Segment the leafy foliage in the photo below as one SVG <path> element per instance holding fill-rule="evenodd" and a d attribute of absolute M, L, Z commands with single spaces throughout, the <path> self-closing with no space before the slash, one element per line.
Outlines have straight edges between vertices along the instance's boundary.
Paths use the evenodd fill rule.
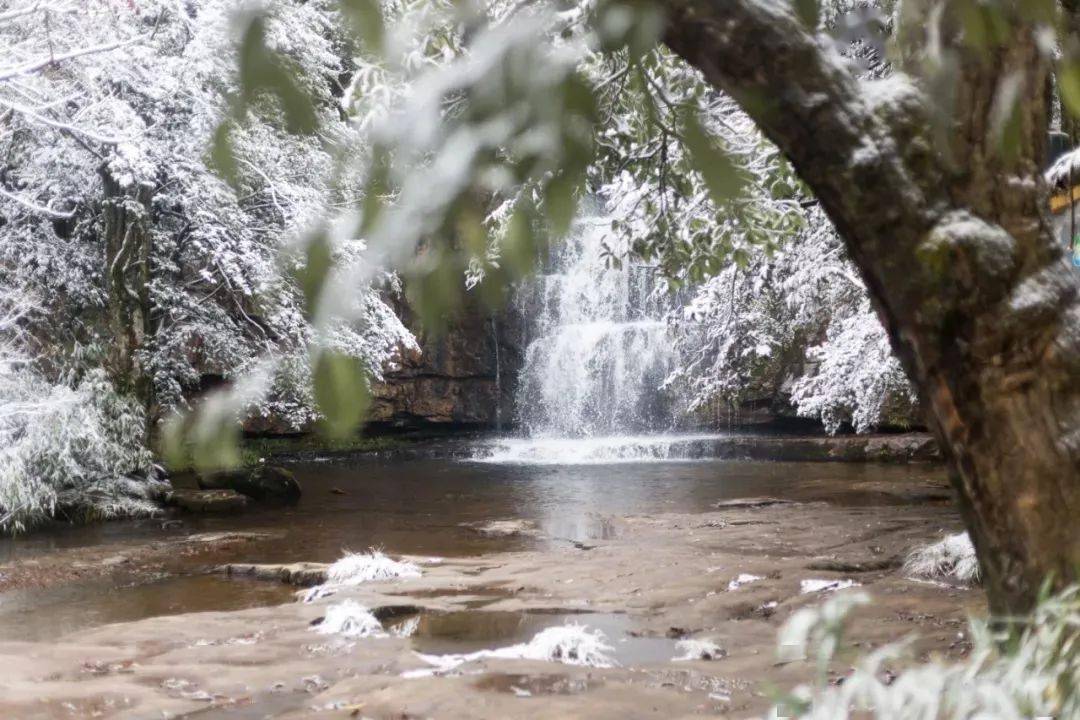
<path fill-rule="evenodd" d="M 974 646 L 965 660 L 955 663 L 936 658 L 921 662 L 914 660 L 911 640 L 888 644 L 858 659 L 842 683 L 828 683 L 826 671 L 830 663 L 840 659 L 849 613 L 870 600 L 863 594 L 841 594 L 818 608 L 802 609 L 793 615 L 780 635 L 780 654 L 785 661 L 813 655 L 818 669 L 816 683 L 798 687 L 772 711 L 770 717 L 793 717 L 838 720 L 857 717 L 896 720 L 914 718 L 1019 720 L 1036 717 L 1076 717 L 1080 710 L 1080 695 L 1075 691 L 1080 681 L 1080 591 L 1072 588 L 1055 597 L 1044 598 L 1030 618 L 1012 618 L 1010 627 L 995 630 L 988 622 L 971 621 L 970 633 Z"/>

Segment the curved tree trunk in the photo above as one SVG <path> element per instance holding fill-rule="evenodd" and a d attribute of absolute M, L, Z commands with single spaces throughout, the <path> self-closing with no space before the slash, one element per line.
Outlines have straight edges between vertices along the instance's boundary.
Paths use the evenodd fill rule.
<path fill-rule="evenodd" d="M 1047 218 L 1041 176 L 1048 124 L 1049 63 L 1038 48 L 1034 27 L 1019 17 L 1010 18 L 1011 35 L 1002 46 L 980 53 L 949 45 L 949 32 L 943 32 L 955 76 L 948 89 L 952 112 L 934 114 L 935 103 L 902 76 L 866 84 L 855 80 L 823 37 L 806 30 L 785 3 L 773 0 L 678 0 L 670 3 L 665 43 L 738 101 L 786 155 L 823 204 L 862 273 L 893 346 L 920 393 L 947 460 L 964 518 L 976 545 L 993 610 L 1004 613 L 1030 610 L 1043 581 L 1050 576 L 1057 587 L 1080 580 L 1080 298 L 1076 274 L 1069 268 Z M 1016 115 L 995 112 L 1006 77 L 1016 90 Z M 1003 149 L 996 131 L 1003 116 L 1015 142 Z"/>

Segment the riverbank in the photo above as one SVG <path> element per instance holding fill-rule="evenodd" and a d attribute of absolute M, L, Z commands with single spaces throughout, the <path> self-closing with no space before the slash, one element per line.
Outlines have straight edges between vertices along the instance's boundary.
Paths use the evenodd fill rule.
<path fill-rule="evenodd" d="M 806 663 L 776 664 L 776 630 L 799 608 L 822 601 L 840 584 L 856 584 L 875 598 L 853 627 L 850 637 L 862 651 L 916 631 L 919 653 L 966 653 L 965 617 L 985 611 L 981 591 L 910 581 L 900 576 L 896 561 L 910 547 L 960 527 L 954 511 L 944 502 L 912 501 L 927 483 L 891 483 L 887 489 L 864 487 L 860 502 L 845 504 L 800 499 L 775 502 L 718 499 L 703 511 L 607 514 L 577 543 L 551 539 L 548 526 L 520 518 L 536 543 L 527 549 L 437 560 L 418 555 L 422 577 L 343 588 L 312 603 L 293 602 L 238 611 L 171 615 L 74 632 L 53 643 L 0 641 L 0 662 L 10 669 L 0 681 L 0 715 L 27 719 L 63 717 L 312 717 L 567 718 L 686 717 L 707 714 L 750 716 L 769 706 L 769 687 L 785 688 L 809 675 Z M 598 668 L 519 658 L 479 657 L 444 670 L 416 654 L 467 653 L 528 642 L 537 631 L 574 622 L 603 629 L 622 667 Z M 371 609 L 386 629 L 386 637 L 349 638 L 316 633 L 311 625 L 347 599 Z M 681 638 L 709 641 L 720 647 L 711 660 L 674 661 Z M 878 492 L 904 500 L 886 505 Z"/>

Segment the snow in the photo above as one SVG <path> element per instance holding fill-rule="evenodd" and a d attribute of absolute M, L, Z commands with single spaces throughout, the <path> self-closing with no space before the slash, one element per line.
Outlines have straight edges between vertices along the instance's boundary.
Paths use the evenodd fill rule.
<path fill-rule="evenodd" d="M 734 591 L 741 587 L 755 582 L 762 579 L 762 577 L 746 573 L 742 573 L 730 581 L 727 588 L 728 591 Z"/>
<path fill-rule="evenodd" d="M 842 242 L 820 208 L 806 210 L 806 226 L 774 253 L 754 252 L 745 271 L 731 266 L 695 287 L 682 312 L 671 319 L 682 361 L 667 383 L 684 386 L 691 397 L 691 409 L 710 408 L 717 400 L 736 406 L 746 399 L 788 394 L 799 415 L 821 420 L 831 433 L 850 423 L 859 432 L 869 431 L 881 424 L 903 424 L 915 417 L 916 397 L 896 357 L 852 263 L 847 259 Z"/>
<path fill-rule="evenodd" d="M 519 659 L 555 662 L 571 665 L 605 668 L 615 667 L 617 664 L 611 656 L 613 649 L 602 632 L 582 625 L 571 624 L 546 628 L 538 633 L 528 642 L 491 650 L 483 650 L 466 654 L 433 655 L 417 654 L 417 656 L 432 667 L 405 672 L 403 677 L 421 677 L 446 674 L 469 662 L 485 659 Z"/>
<path fill-rule="evenodd" d="M 353 586 L 369 582 L 399 579 L 418 578 L 422 575 L 420 567 L 413 563 L 394 560 L 377 550 L 373 549 L 366 553 L 349 553 L 332 564 L 327 571 L 328 583 L 334 585 Z"/>
<path fill-rule="evenodd" d="M 369 610 L 353 600 L 346 601 L 329 606 L 322 621 L 313 627 L 313 631 L 323 634 L 338 635 L 348 638 L 384 637 L 386 634 L 380 622 Z"/>
<path fill-rule="evenodd" d="M 682 652 L 672 660 L 676 661 L 715 660 L 726 656 L 726 651 L 716 642 L 706 639 L 687 639 L 676 642 L 676 649 Z"/>
<path fill-rule="evenodd" d="M 838 580 L 816 579 L 804 579 L 800 581 L 800 594 L 808 594 L 822 592 L 833 592 L 860 586 L 861 584 L 853 580 L 847 579 Z"/>
<path fill-rule="evenodd" d="M 208 165 L 208 144 L 215 127 L 227 114 L 236 82 L 236 3 L 229 0 L 191 0 L 180 5 L 170 0 L 129 3 L 89 3 L 61 0 L 49 4 L 48 33 L 43 9 L 0 24 L 0 69 L 18 64 L 18 58 L 58 55 L 120 41 L 119 49 L 85 53 L 0 84 L 0 106 L 17 106 L 0 146 L 10 160 L 6 182 L 20 190 L 0 197 L 0 211 L 8 222 L 0 226 L 0 286 L 27 287 L 49 301 L 41 320 L 42 337 L 56 337 L 56 346 L 41 349 L 46 354 L 63 354 L 73 341 L 90 345 L 82 356 L 92 358 L 110 339 L 101 327 L 88 327 L 77 334 L 57 321 L 98 311 L 106 301 L 102 240 L 94 228 L 102 199 L 110 185 L 128 198 L 142 185 L 150 189 L 148 214 L 151 243 L 149 303 L 157 322 L 137 352 L 138 364 L 153 382 L 155 401 L 165 408 L 181 408 L 204 374 L 236 378 L 271 354 L 278 374 L 265 396 L 244 411 L 276 416 L 298 429 L 318 418 L 310 390 L 309 345 L 319 343 L 362 360 L 377 380 L 402 349 L 416 351 L 415 340 L 379 295 L 390 278 L 382 270 L 349 294 L 350 320 L 315 332 L 306 316 L 294 261 L 282 262 L 295 237 L 331 206 L 356 198 L 356 185 L 335 181 L 333 145 L 356 141 L 357 133 L 331 109 L 324 110 L 322 137 L 291 135 L 282 130 L 279 113 L 256 108 L 230 130 L 240 175 L 234 191 Z M 341 55 L 341 28 L 327 4 L 275 0 L 266 24 L 268 45 L 296 66 L 298 83 L 316 93 L 318 107 L 332 105 L 331 82 L 352 60 Z M 32 211 L 32 206 L 75 214 L 61 237 L 48 216 Z M 64 357 L 61 364 L 79 365 L 84 361 Z M 16 193 L 22 203 L 3 199 Z"/>
<path fill-rule="evenodd" d="M 974 547 L 967 532 L 962 532 L 948 536 L 937 542 L 914 549 L 908 556 L 903 567 L 904 574 L 914 578 L 926 580 L 943 580 L 966 585 L 978 584 L 980 577 L 980 570 Z"/>

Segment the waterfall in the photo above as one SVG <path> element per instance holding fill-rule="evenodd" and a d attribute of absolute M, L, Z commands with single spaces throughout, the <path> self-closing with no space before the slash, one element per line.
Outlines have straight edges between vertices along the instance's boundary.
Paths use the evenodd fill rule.
<path fill-rule="evenodd" d="M 525 320 L 526 350 L 516 398 L 518 424 L 525 436 L 484 442 L 472 459 L 483 462 L 540 465 L 572 465 L 700 459 L 712 455 L 716 435 L 685 435 L 672 433 L 686 409 L 683 400 L 663 384 L 677 362 L 671 330 L 664 319 L 674 301 L 664 292 L 656 292 L 657 270 L 645 264 L 625 262 L 613 268 L 612 258 L 624 258 L 625 252 L 607 230 L 606 219 L 579 220 L 569 238 L 554 251 L 540 274 L 517 288 L 518 311 Z"/>
<path fill-rule="evenodd" d="M 616 246 L 605 219 L 579 220 L 570 236 L 555 250 L 544 272 L 519 289 L 518 303 L 531 324 L 517 403 L 520 426 L 533 438 L 584 438 L 667 431 L 673 424 L 678 400 L 660 388 L 676 362 L 672 340 L 664 318 L 666 298 L 653 292 L 656 282 L 655 267 L 623 261 L 621 268 L 610 267 L 612 259 L 622 257 L 624 248 Z"/>

